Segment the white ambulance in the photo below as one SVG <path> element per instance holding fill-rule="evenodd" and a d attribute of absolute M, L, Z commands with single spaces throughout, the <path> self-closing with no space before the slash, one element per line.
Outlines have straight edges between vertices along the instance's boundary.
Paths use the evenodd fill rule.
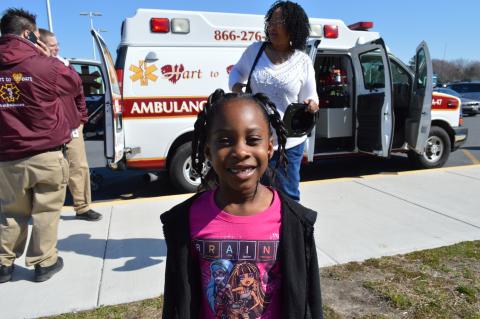
<path fill-rule="evenodd" d="M 190 175 L 190 150 L 194 122 L 208 95 L 218 88 L 228 89 L 228 73 L 249 44 L 264 39 L 264 17 L 259 15 L 139 9 L 134 16 L 125 20 L 121 28 L 121 39 L 115 64 L 100 34 L 92 32 L 102 56 L 102 69 L 105 85 L 105 155 L 110 167 L 168 170 L 172 182 L 180 191 L 193 191 L 199 182 Z M 427 46 L 423 42 L 417 49 L 415 75 L 399 60 L 387 52 L 384 42 L 378 33 L 368 31 L 373 25 L 368 21 L 349 26 L 339 20 L 310 18 L 312 33 L 308 45 L 308 53 L 314 62 L 321 108 L 316 127 L 307 141 L 306 156 L 309 161 L 325 156 L 365 153 L 388 158 L 393 151 L 408 152 L 411 159 L 421 167 L 440 167 L 448 159 L 449 153 L 466 140 L 467 130 L 459 127 L 460 103 L 448 96 L 436 97 L 432 111 L 432 66 Z"/>

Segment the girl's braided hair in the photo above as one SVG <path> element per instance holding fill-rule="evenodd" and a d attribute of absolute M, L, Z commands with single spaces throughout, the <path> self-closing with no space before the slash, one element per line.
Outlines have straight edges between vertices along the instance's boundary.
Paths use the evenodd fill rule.
<path fill-rule="evenodd" d="M 285 127 L 280 115 L 277 110 L 275 104 L 265 95 L 261 93 L 254 94 L 240 93 L 225 93 L 222 89 L 218 89 L 210 95 L 202 110 L 198 115 L 194 127 L 191 158 L 192 164 L 192 173 L 196 176 L 201 178 L 201 182 L 200 189 L 209 189 L 219 184 L 217 176 L 213 169 L 210 169 L 205 153 L 205 146 L 208 141 L 211 128 L 216 114 L 221 111 L 222 106 L 227 102 L 234 99 L 243 99 L 251 101 L 258 105 L 263 112 L 265 119 L 269 125 L 269 135 L 272 136 L 272 127 L 277 135 L 279 158 L 273 171 L 267 168 L 267 173 L 272 183 L 274 181 L 276 169 L 281 165 L 286 169 L 287 161 L 285 154 L 285 144 L 287 139 Z"/>

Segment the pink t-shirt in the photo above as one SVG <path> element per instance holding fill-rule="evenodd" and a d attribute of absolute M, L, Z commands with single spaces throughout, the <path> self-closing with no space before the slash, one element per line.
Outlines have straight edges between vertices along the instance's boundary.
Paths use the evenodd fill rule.
<path fill-rule="evenodd" d="M 280 267 L 277 257 L 281 220 L 281 204 L 280 199 L 276 191 L 272 190 L 274 194 L 274 198 L 269 208 L 252 216 L 236 216 L 223 211 L 217 207 L 214 198 L 215 191 L 206 192 L 195 201 L 190 210 L 190 231 L 194 254 L 199 258 L 201 270 L 202 296 L 201 319 L 216 318 L 220 319 L 227 318 L 272 319 L 280 317 L 280 288 L 281 282 Z"/>

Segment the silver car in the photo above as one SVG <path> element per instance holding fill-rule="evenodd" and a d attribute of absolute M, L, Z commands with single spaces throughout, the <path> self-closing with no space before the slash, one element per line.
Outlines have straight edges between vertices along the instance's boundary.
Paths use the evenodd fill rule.
<path fill-rule="evenodd" d="M 452 89 L 448 88 L 434 88 L 433 91 L 441 93 L 443 93 L 455 96 L 459 98 L 460 98 L 461 102 L 462 112 L 463 115 L 469 115 L 474 116 L 480 112 L 480 99 L 478 100 L 470 98 L 464 97 L 458 92 Z"/>

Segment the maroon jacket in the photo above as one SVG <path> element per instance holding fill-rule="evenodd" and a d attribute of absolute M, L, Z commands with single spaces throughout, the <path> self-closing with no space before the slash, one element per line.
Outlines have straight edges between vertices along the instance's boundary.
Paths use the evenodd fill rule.
<path fill-rule="evenodd" d="M 66 119 L 63 105 L 60 100 L 60 96 L 77 96 L 81 87 L 81 82 L 74 71 L 55 58 L 43 56 L 37 48 L 30 42 L 16 35 L 8 34 L 0 37 L 0 161 L 7 161 L 19 159 L 46 151 L 68 142 L 71 138 L 71 127 Z"/>
<path fill-rule="evenodd" d="M 80 86 L 78 95 L 74 96 L 62 96 L 61 99 L 65 107 L 64 109 L 66 118 L 70 124 L 72 129 L 79 128 L 80 124 L 84 124 L 88 121 L 88 117 L 85 99 L 83 91 L 83 86 Z M 78 77 L 78 80 L 81 84 L 81 79 L 77 72 L 71 67 L 74 72 L 76 77 Z"/>

